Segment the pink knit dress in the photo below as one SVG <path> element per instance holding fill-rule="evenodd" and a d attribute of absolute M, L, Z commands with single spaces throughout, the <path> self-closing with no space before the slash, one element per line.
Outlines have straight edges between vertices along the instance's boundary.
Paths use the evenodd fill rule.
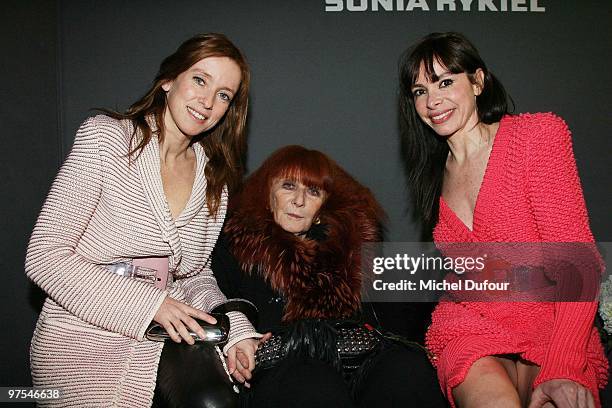
<path fill-rule="evenodd" d="M 564 121 L 552 113 L 506 116 L 501 120 L 474 210 L 473 229 L 469 230 L 441 198 L 438 222 L 434 230 L 434 241 L 439 242 L 593 242 L 582 192 L 573 154 L 570 133 Z M 598 334 L 593 322 L 597 306 L 595 302 L 487 302 L 456 302 L 444 301 L 439 303 L 432 315 L 432 323 L 427 333 L 426 340 L 443 390 L 454 408 L 451 391 L 464 380 L 471 365 L 481 357 L 500 354 L 516 354 L 540 366 L 541 370 L 534 383 L 534 388 L 545 381 L 558 378 L 570 379 L 588 387 L 599 405 L 598 388 L 606 384 L 608 366 Z"/>
<path fill-rule="evenodd" d="M 227 192 L 223 192 L 217 214 L 210 214 L 206 204 L 206 185 L 205 168 L 208 158 L 200 144 L 193 144 L 197 162 L 192 194 L 183 212 L 174 220 L 166 200 L 160 175 L 159 141 L 155 136 L 132 163 L 127 155 L 134 129 L 131 122 L 98 115 L 85 121 L 77 133 L 73 147 L 55 180 L 39 216 L 29 244 L 25 267 L 28 277 L 48 294 L 31 342 L 30 357 L 33 385 L 39 388 L 61 388 L 61 399 L 41 401 L 38 406 L 68 408 L 119 407 L 123 408 L 150 407 L 153 399 L 158 365 L 163 344 L 145 339 L 145 331 L 167 295 L 206 312 L 227 299 L 216 284 L 209 260 L 223 224 L 227 202 Z M 175 280 L 166 291 L 142 280 L 126 278 L 110 272 L 107 265 L 144 257 L 168 257 L 169 269 Z M 229 315 L 231 323 L 230 339 L 224 351 L 240 340 L 258 336 L 245 315 L 232 311 Z"/>

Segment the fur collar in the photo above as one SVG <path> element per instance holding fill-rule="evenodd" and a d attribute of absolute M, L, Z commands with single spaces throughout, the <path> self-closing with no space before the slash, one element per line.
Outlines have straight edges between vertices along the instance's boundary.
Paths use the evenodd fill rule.
<path fill-rule="evenodd" d="M 239 194 L 231 204 L 232 209 L 225 230 L 232 251 L 246 273 L 258 273 L 275 290 L 284 295 L 286 302 L 283 321 L 290 322 L 301 319 L 336 319 L 349 317 L 359 310 L 361 299 L 361 243 L 381 240 L 381 224 L 384 213 L 368 189 L 360 185 L 346 174 L 345 183 L 339 183 L 342 189 L 333 193 L 322 206 L 319 215 L 322 225 L 314 228 L 322 228 L 323 234 L 308 234 L 318 235 L 317 239 L 301 239 L 285 231 L 275 223 L 270 210 Z"/>

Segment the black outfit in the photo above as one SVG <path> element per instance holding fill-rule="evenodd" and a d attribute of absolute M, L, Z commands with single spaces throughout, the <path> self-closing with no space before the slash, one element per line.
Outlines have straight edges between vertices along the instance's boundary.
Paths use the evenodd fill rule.
<path fill-rule="evenodd" d="M 233 390 L 233 386 L 216 352 L 211 345 L 198 343 L 190 346 L 186 344 L 167 341 L 162 351 L 159 364 L 152 408 L 238 408 L 240 404 L 238 394 Z"/>
<path fill-rule="evenodd" d="M 241 392 L 243 406 L 258 407 L 393 407 L 447 407 L 446 402 L 442 395 L 433 369 L 421 347 L 388 343 L 359 370 L 358 386 L 353 385 L 333 366 L 317 359 L 305 357 L 287 357 L 277 366 L 270 369 L 255 371 L 250 389 Z M 212 268 L 219 286 L 228 298 L 244 298 L 254 303 L 259 310 L 259 318 L 256 327 L 260 333 L 281 331 L 284 326 L 282 320 L 286 303 L 282 295 L 272 289 L 259 273 L 244 273 L 230 251 L 225 236 L 221 234 L 212 257 Z M 402 327 L 402 319 L 409 320 L 410 316 L 386 314 L 385 312 L 397 309 L 397 304 L 363 304 L 360 318 L 375 327 L 379 327 L 379 320 L 390 322 L 397 318 L 396 327 Z M 423 335 L 407 330 L 415 339 Z"/>

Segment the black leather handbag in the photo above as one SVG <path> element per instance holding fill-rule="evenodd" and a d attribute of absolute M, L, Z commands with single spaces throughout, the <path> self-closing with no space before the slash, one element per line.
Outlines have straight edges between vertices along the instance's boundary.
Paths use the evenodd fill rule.
<path fill-rule="evenodd" d="M 194 333 L 190 333 L 196 342 L 193 346 L 185 343 L 176 343 L 170 339 L 166 331 L 160 325 L 152 324 L 147 331 L 146 337 L 151 340 L 165 342 L 158 368 L 157 381 L 152 408 L 238 408 L 240 404 L 238 395 L 234 389 L 234 384 L 225 369 L 219 347 L 227 342 L 230 325 L 226 313 L 233 311 L 243 312 L 251 321 L 256 320 L 257 309 L 251 302 L 240 299 L 233 299 L 218 306 L 209 313 L 217 319 L 217 323 L 213 325 L 208 323 L 199 321 L 207 335 L 203 340 Z"/>

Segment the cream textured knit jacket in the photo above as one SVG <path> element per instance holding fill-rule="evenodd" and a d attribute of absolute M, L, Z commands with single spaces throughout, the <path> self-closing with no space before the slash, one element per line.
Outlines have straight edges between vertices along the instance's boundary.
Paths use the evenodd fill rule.
<path fill-rule="evenodd" d="M 214 217 L 209 214 L 205 198 L 206 181 L 204 171 L 207 159 L 201 145 L 193 144 L 197 159 L 196 174 L 191 196 L 183 212 L 174 220 L 165 199 L 160 173 L 159 143 L 155 135 L 131 165 L 127 156 L 133 128 L 130 121 L 120 121 L 101 115 L 85 120 L 79 130 L 72 149 L 52 186 L 34 229 L 27 252 L 26 267 L 27 276 L 48 294 L 37 324 L 31 344 L 31 367 L 34 386 L 61 388 L 63 398 L 42 405 L 68 407 L 147 407 L 151 405 L 162 344 L 144 339 L 144 332 L 166 296 L 183 301 L 206 312 L 225 300 L 209 267 L 211 254 L 222 226 L 227 204 L 227 194 L 224 190 L 218 213 Z M 121 262 L 130 262 L 134 257 L 168 256 L 170 271 L 176 280 L 168 291 L 160 290 L 145 282 L 107 272 L 106 265 Z M 230 340 L 225 350 L 241 339 L 258 336 L 244 315 L 232 311 Z"/>

